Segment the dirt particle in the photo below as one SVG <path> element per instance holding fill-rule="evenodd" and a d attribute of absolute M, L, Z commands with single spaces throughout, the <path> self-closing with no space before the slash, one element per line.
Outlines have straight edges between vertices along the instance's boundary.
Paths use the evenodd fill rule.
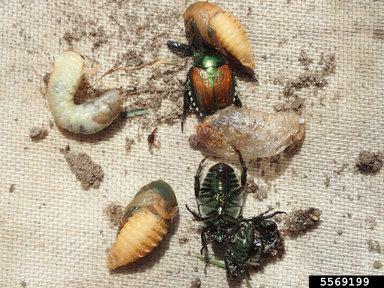
<path fill-rule="evenodd" d="M 330 177 L 327 175 L 326 174 L 324 181 L 325 186 L 328 187 L 329 187 L 330 183 Z"/>
<path fill-rule="evenodd" d="M 383 249 L 381 245 L 378 241 L 370 239 L 368 241 L 367 239 L 368 249 L 371 252 L 375 252 L 381 254 L 383 251 Z"/>
<path fill-rule="evenodd" d="M 43 77 L 43 82 L 46 84 L 44 85 L 48 85 L 49 80 L 51 73 L 46 73 Z"/>
<path fill-rule="evenodd" d="M 66 33 L 65 31 L 63 38 L 66 43 L 70 46 L 72 46 L 74 41 L 80 41 L 81 37 L 80 36 L 76 36 L 72 33 L 68 31 Z"/>
<path fill-rule="evenodd" d="M 196 278 L 192 280 L 190 288 L 201 288 L 201 282 L 200 278 Z"/>
<path fill-rule="evenodd" d="M 60 148 L 60 152 L 64 154 L 68 153 L 70 150 L 70 146 L 68 145 L 64 146 L 66 147 Z"/>
<path fill-rule="evenodd" d="M 284 235 L 296 236 L 305 234 L 308 231 L 314 228 L 318 225 L 322 213 L 318 208 L 311 208 L 305 209 L 298 209 L 291 212 L 284 224 L 282 231 Z"/>
<path fill-rule="evenodd" d="M 309 68 L 308 66 L 313 63 L 313 59 L 310 58 L 307 53 L 303 50 L 302 49 L 299 57 L 298 60 L 303 66 L 305 66 L 306 69 L 310 69 Z"/>
<path fill-rule="evenodd" d="M 248 193 L 252 193 L 254 197 L 255 198 L 259 201 L 262 201 L 268 197 L 268 193 L 270 186 L 266 189 L 266 187 L 262 187 L 256 184 L 253 178 L 251 177 L 249 177 L 246 186 L 246 190 L 247 188 Z"/>
<path fill-rule="evenodd" d="M 374 174 L 378 173 L 381 169 L 384 163 L 384 154 L 383 152 L 379 152 L 361 151 L 356 162 L 356 166 L 359 171 L 364 174 Z"/>
<path fill-rule="evenodd" d="M 295 94 L 293 101 L 287 101 L 283 103 L 279 103 L 274 106 L 274 110 L 277 112 L 284 111 L 300 111 L 304 106 L 304 99 L 296 95 Z"/>
<path fill-rule="evenodd" d="M 383 265 L 381 261 L 377 260 L 373 262 L 373 267 L 374 269 L 378 269 L 382 268 Z"/>
<path fill-rule="evenodd" d="M 374 29 L 373 32 L 373 38 L 375 39 L 384 40 L 384 29 Z"/>
<path fill-rule="evenodd" d="M 11 184 L 9 188 L 9 193 L 13 193 L 15 191 L 16 187 L 16 185 L 15 184 Z"/>
<path fill-rule="evenodd" d="M 25 281 L 21 281 L 20 284 L 21 287 L 27 287 L 27 283 Z"/>
<path fill-rule="evenodd" d="M 111 227 L 116 226 L 117 226 L 122 216 L 124 211 L 124 207 L 121 205 L 114 203 L 110 203 L 106 208 L 105 206 L 104 212 L 105 216 L 109 219 Z"/>
<path fill-rule="evenodd" d="M 179 244 L 182 245 L 187 243 L 188 241 L 189 243 L 189 238 L 185 237 L 180 237 L 178 240 Z"/>
<path fill-rule="evenodd" d="M 343 234 L 343 230 L 341 228 L 337 228 L 336 231 L 337 235 L 340 236 Z"/>
<path fill-rule="evenodd" d="M 365 220 L 367 228 L 372 229 L 370 230 L 374 230 L 377 226 L 377 221 L 371 216 L 370 216 L 365 219 Z"/>
<path fill-rule="evenodd" d="M 88 154 L 84 153 L 76 153 L 70 152 L 70 148 L 67 147 L 62 150 L 65 156 L 65 158 L 72 172 L 81 183 L 85 189 L 89 189 L 90 187 L 97 188 L 99 187 L 100 183 L 103 179 L 104 175 L 103 171 L 100 165 L 93 162 L 91 158 Z"/>
<path fill-rule="evenodd" d="M 284 88 L 283 94 L 285 97 L 294 96 L 296 91 L 300 90 L 304 88 L 315 87 L 321 88 L 327 85 L 327 81 L 324 77 L 324 73 L 322 70 L 318 71 L 314 71 L 306 71 L 299 75 L 297 78 L 288 80 Z"/>
<path fill-rule="evenodd" d="M 135 140 L 127 137 L 125 139 L 125 148 L 126 152 L 129 152 L 131 149 L 132 144 L 134 144 Z"/>
<path fill-rule="evenodd" d="M 34 127 L 29 130 L 29 136 L 32 140 L 33 141 L 38 141 L 43 139 L 47 137 L 48 133 L 48 130 L 44 127 Z"/>
<path fill-rule="evenodd" d="M 305 88 L 315 87 L 314 94 L 317 95 L 317 89 L 320 89 L 324 87 L 328 84 L 327 77 L 335 73 L 336 69 L 336 62 L 334 54 L 327 54 L 321 53 L 319 61 L 316 68 L 311 68 L 311 65 L 314 61 L 307 54 L 303 49 L 301 52 L 298 58 L 299 62 L 304 66 L 304 71 L 295 78 L 292 78 L 286 81 L 283 91 L 283 94 L 286 98 L 285 103 L 279 104 L 275 106 L 275 110 L 280 111 L 284 111 L 291 110 L 300 111 L 304 106 L 304 99 L 300 98 L 296 93 Z"/>

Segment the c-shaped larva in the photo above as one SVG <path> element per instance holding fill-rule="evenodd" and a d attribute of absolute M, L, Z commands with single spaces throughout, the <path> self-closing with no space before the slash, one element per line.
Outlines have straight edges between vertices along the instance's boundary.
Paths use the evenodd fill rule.
<path fill-rule="evenodd" d="M 74 96 L 81 82 L 84 72 L 84 57 L 74 51 L 65 51 L 56 58 L 53 71 L 50 76 L 47 93 L 48 103 L 56 124 L 61 127 L 74 133 L 91 134 L 98 132 L 111 124 L 114 119 L 118 116 L 122 109 L 124 98 L 120 90 L 110 90 L 98 98 L 92 101 L 77 105 L 74 103 Z"/>

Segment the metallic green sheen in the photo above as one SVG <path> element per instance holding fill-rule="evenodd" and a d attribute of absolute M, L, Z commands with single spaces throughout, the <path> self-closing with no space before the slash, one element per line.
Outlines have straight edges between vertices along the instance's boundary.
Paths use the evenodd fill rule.
<path fill-rule="evenodd" d="M 211 86 L 214 86 L 214 83 L 218 75 L 217 71 L 219 67 L 227 63 L 226 59 L 220 54 L 210 51 L 203 49 L 202 51 L 195 54 L 194 57 L 194 66 L 204 69 L 207 74 L 207 77 L 209 82 Z"/>
<path fill-rule="evenodd" d="M 168 207 L 176 207 L 177 205 L 177 201 L 174 190 L 172 188 L 169 184 L 164 181 L 160 179 L 155 181 L 154 181 L 141 188 L 141 190 L 152 190 L 160 194 L 162 198 L 166 201 Z"/>

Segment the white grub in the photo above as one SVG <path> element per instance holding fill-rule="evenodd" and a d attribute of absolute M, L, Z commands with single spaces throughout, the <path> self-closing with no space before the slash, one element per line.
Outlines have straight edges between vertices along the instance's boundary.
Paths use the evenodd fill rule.
<path fill-rule="evenodd" d="M 110 90 L 95 100 L 78 105 L 74 103 L 74 96 L 81 82 L 84 72 L 84 58 L 78 53 L 74 51 L 65 51 L 56 58 L 53 71 L 50 76 L 47 92 L 48 103 L 56 124 L 61 127 L 74 133 L 91 134 L 98 132 L 110 125 L 122 110 L 123 98 L 121 91 L 117 90 Z"/>
<path fill-rule="evenodd" d="M 233 158 L 235 155 L 231 145 L 236 146 L 242 153 L 244 158 L 248 160 L 253 160 L 259 158 L 271 157 L 281 152 L 289 146 L 302 140 L 304 135 L 304 120 L 299 116 L 293 112 L 274 112 L 270 113 L 254 110 L 245 107 L 239 108 L 231 106 L 217 112 L 213 115 L 206 117 L 203 123 L 196 126 L 196 134 L 199 147 L 211 154 L 225 158 Z"/>

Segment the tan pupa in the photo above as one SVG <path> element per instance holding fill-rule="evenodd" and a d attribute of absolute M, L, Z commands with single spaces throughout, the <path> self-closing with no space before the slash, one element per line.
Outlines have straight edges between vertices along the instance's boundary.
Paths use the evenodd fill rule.
<path fill-rule="evenodd" d="M 187 37 L 190 43 L 194 41 L 197 37 L 220 52 L 224 54 L 232 56 L 248 69 L 253 69 L 255 66 L 252 50 L 245 30 L 236 17 L 230 13 L 211 3 L 199 1 L 189 6 L 184 14 L 185 26 Z"/>
<path fill-rule="evenodd" d="M 168 226 L 174 217 L 178 209 L 177 202 L 174 191 L 167 183 L 162 180 L 158 180 L 150 183 L 141 188 L 126 208 L 119 225 L 120 231 L 115 242 L 108 253 L 107 260 L 107 267 L 111 270 L 135 261 L 151 252 L 165 236 L 168 230 Z"/>

